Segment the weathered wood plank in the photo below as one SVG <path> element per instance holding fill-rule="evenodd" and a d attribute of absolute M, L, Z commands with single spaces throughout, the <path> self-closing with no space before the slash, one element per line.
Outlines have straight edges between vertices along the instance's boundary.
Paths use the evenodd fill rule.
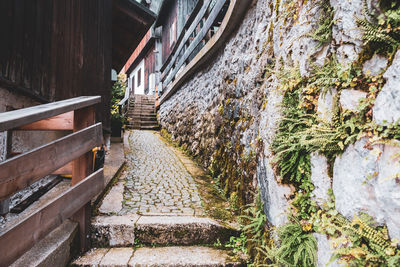
<path fill-rule="evenodd" d="M 180 58 L 173 71 L 168 76 L 165 81 L 165 85 L 166 85 L 171 81 L 182 66 L 189 56 L 204 38 L 206 34 L 214 22 L 225 3 L 227 1 L 225 0 L 218 0 L 202 28 L 196 37 L 185 52 L 183 56 Z"/>
<path fill-rule="evenodd" d="M 104 183 L 103 169 L 100 169 L 79 183 L 69 189 L 56 198 L 50 203 L 39 209 L 27 218 L 7 229 L 4 229 L 0 235 L 0 267 L 8 266 L 29 249 L 42 238 L 79 210 L 103 189 Z"/>
<path fill-rule="evenodd" d="M 204 0 L 198 0 L 192 12 L 187 20 L 184 25 L 182 30 L 179 35 L 176 45 L 173 48 L 171 52 L 161 68 L 160 69 L 161 72 L 164 72 L 164 69 L 168 66 L 170 66 L 169 62 L 170 63 L 173 57 L 175 61 L 175 59 L 176 51 L 180 52 L 182 48 L 181 44 L 184 39 L 184 43 L 186 43 L 188 39 L 187 38 L 188 32 L 189 34 L 190 32 L 189 37 L 193 30 L 191 31 L 187 30 L 190 29 L 191 25 L 195 24 L 195 19 L 199 17 L 202 12 L 203 12 L 201 8 L 204 8 L 206 11 L 206 7 L 202 4 L 204 4 Z M 197 21 L 196 25 L 197 25 L 199 21 Z"/>
<path fill-rule="evenodd" d="M 83 96 L 79 97 L 65 100 L 42 105 L 17 110 L 8 112 L 0 113 L 0 132 L 3 131 L 15 128 L 51 117 L 65 113 L 74 110 L 79 109 L 99 103 L 101 100 L 101 96 Z"/>
<path fill-rule="evenodd" d="M 99 146 L 102 142 L 102 129 L 101 122 L 88 128 L 64 137 L 45 145 L 0 163 L 0 200 L 6 198 L 12 194 L 28 186 L 37 180 L 64 166 L 69 162 L 89 151 L 94 147 Z"/>
<path fill-rule="evenodd" d="M 81 252 L 86 251 L 89 247 L 89 242 L 88 238 L 90 229 L 90 203 L 88 203 L 83 207 L 75 213 L 71 219 L 79 223 Z M 89 151 L 73 161 L 72 178 L 71 184 L 74 185 L 78 183 L 86 177 L 93 172 L 93 153 Z M 73 128 L 74 132 L 78 131 L 87 127 L 95 123 L 95 111 L 93 105 L 79 110 L 75 110 L 74 115 L 74 124 Z"/>
<path fill-rule="evenodd" d="M 61 130 L 73 130 L 73 119 L 74 113 L 75 112 L 71 111 L 66 113 L 49 118 L 26 125 L 17 128 L 14 130 L 56 130 L 54 131 Z"/>
<path fill-rule="evenodd" d="M 57 171 L 52 172 L 52 175 L 72 175 L 73 163 L 74 162 L 71 162 L 67 164 L 59 169 L 55 170 Z"/>
<path fill-rule="evenodd" d="M 203 5 L 190 26 L 185 33 L 183 38 L 178 38 L 179 41 L 180 39 L 179 45 L 175 45 L 175 47 L 179 47 L 177 49 L 173 49 L 171 55 L 173 54 L 174 55 L 170 61 L 164 71 L 162 67 L 161 70 L 164 73 L 168 73 L 169 71 L 175 63 L 178 55 L 179 55 L 181 51 L 184 47 L 186 43 L 189 39 L 193 32 L 196 28 L 199 23 L 203 18 L 209 6 L 210 2 L 210 0 L 208 0 L 203 3 Z M 181 35 L 182 35 L 184 31 L 183 31 Z M 165 62 L 168 62 L 168 58 L 167 61 Z"/>

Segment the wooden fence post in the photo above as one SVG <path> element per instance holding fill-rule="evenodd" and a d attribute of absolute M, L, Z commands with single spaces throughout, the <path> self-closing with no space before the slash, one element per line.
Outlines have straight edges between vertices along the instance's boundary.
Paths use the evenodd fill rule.
<path fill-rule="evenodd" d="M 90 200 L 86 205 L 77 212 L 71 219 L 79 223 L 81 252 L 88 250 L 89 246 L 90 223 L 91 207 Z M 72 178 L 71 182 L 72 186 L 80 182 L 81 181 L 93 172 L 93 155 L 92 151 L 90 151 L 73 161 Z M 93 106 L 80 109 L 74 111 L 73 131 L 75 132 L 83 129 L 94 124 L 95 122 L 95 110 Z"/>

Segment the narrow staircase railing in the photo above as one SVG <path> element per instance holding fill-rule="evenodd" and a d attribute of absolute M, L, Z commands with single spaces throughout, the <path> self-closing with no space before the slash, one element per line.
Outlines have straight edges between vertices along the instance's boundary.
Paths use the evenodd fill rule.
<path fill-rule="evenodd" d="M 171 53 L 161 68 L 161 82 L 158 86 L 158 106 L 174 94 L 181 84 L 197 71 L 199 67 L 213 59 L 216 53 L 225 43 L 229 38 L 230 34 L 237 28 L 252 1 L 250 0 L 199 0 L 193 11 L 184 26 Z"/>
<path fill-rule="evenodd" d="M 71 134 L 0 163 L 0 201 L 8 198 L 15 193 L 27 187 L 34 182 L 62 168 L 72 175 L 71 187 L 45 205 L 14 225 L 0 231 L 0 266 L 8 266 L 32 247 L 41 239 L 67 219 L 71 219 L 79 223 L 81 249 L 85 251 L 88 247 L 88 238 L 90 218 L 90 200 L 104 188 L 103 168 L 93 173 L 93 157 L 92 148 L 102 145 L 102 123 L 95 123 L 95 112 L 94 105 L 102 101 L 100 96 L 85 96 L 13 111 L 0 113 L 0 131 L 13 130 L 73 130 Z"/>
<path fill-rule="evenodd" d="M 195 10 L 186 22 L 174 48 L 169 57 L 161 68 L 162 75 L 161 80 L 163 85 L 167 85 L 172 81 L 179 70 L 189 61 L 189 56 L 193 57 L 193 53 L 200 51 L 200 50 L 216 31 L 219 26 L 215 23 L 223 8 L 231 1 L 227 0 L 199 0 L 195 9 Z M 199 12 L 195 12 L 197 8 Z"/>

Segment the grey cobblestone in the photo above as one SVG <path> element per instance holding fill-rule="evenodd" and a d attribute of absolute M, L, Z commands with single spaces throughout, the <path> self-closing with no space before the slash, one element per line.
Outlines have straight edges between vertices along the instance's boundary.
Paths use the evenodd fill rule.
<path fill-rule="evenodd" d="M 129 139 L 130 152 L 127 156 L 128 166 L 128 170 L 125 179 L 125 185 L 123 207 L 119 214 L 139 213 L 145 215 L 159 214 L 188 215 L 204 215 L 200 198 L 195 181 L 187 171 L 177 156 L 166 145 L 157 135 L 150 131 L 141 131 L 135 130 L 130 132 Z"/>

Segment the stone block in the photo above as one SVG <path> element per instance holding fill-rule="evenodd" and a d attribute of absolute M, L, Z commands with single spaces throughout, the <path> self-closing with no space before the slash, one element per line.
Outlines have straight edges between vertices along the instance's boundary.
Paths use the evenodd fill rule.
<path fill-rule="evenodd" d="M 328 191 L 331 187 L 331 179 L 328 174 L 328 167 L 329 169 L 328 163 L 326 157 L 317 153 L 311 153 L 311 180 L 315 187 L 313 191 L 313 198 L 319 206 L 323 206 L 329 198 Z"/>
<path fill-rule="evenodd" d="M 335 106 L 335 100 L 337 96 L 337 90 L 333 88 L 324 93 L 325 94 L 320 94 L 317 105 L 317 113 L 319 117 L 323 120 L 330 122 L 332 121 L 333 113 Z"/>
<path fill-rule="evenodd" d="M 342 90 L 340 98 L 340 104 L 342 108 L 356 112 L 359 111 L 359 105 L 361 100 L 366 98 L 367 94 L 367 93 L 362 91 L 351 89 L 345 89 L 347 90 Z"/>
<path fill-rule="evenodd" d="M 120 246 L 127 246 L 134 245 L 135 237 L 134 230 L 134 226 L 140 216 L 136 215 L 122 215 L 120 216 L 98 216 L 93 219 L 92 224 L 92 231 L 91 235 L 93 244 L 97 246 L 107 246 L 111 247 Z"/>
<path fill-rule="evenodd" d="M 188 216 L 143 216 L 136 222 L 135 235 L 140 242 L 147 244 L 157 244 L 161 245 L 172 244 L 186 245 L 205 244 L 211 244 L 216 242 L 218 238 L 222 242 L 228 241 L 230 237 L 238 235 L 238 231 L 229 227 L 226 227 L 209 218 Z"/>
<path fill-rule="evenodd" d="M 356 215 L 361 212 L 365 212 L 374 217 L 379 224 L 387 224 L 390 237 L 400 239 L 400 216 L 395 216 L 400 213 L 400 187 L 397 182 L 400 176 L 400 165 L 399 161 L 400 149 L 400 145 L 398 141 L 393 141 L 393 145 L 388 144 L 384 145 L 380 144 L 370 145 L 367 138 L 363 138 L 347 148 L 345 152 L 335 160 L 333 179 L 333 190 L 336 201 L 336 209 L 350 220 Z"/>
<path fill-rule="evenodd" d="M 386 83 L 377 97 L 373 109 L 373 119 L 379 124 L 384 125 L 396 122 L 400 119 L 400 55 L 400 51 L 398 51 L 393 61 L 391 66 L 387 69 L 383 76 L 386 80 Z"/>
<path fill-rule="evenodd" d="M 133 254 L 133 249 L 131 248 L 111 248 L 104 256 L 101 261 L 99 265 L 101 267 L 126 267 Z"/>
<path fill-rule="evenodd" d="M 134 267 L 148 267 L 169 266 L 192 267 L 190 266 L 215 267 L 220 267 L 229 266 L 233 267 L 240 266 L 244 266 L 239 262 L 232 262 L 229 258 L 227 251 L 206 247 L 162 247 L 158 248 L 140 248 L 135 251 L 134 255 L 129 262 L 129 266 Z"/>
<path fill-rule="evenodd" d="M 375 54 L 373 57 L 365 62 L 363 68 L 363 72 L 365 75 L 369 75 L 376 76 L 380 74 L 386 67 L 388 63 L 388 61 L 385 57 Z"/>

